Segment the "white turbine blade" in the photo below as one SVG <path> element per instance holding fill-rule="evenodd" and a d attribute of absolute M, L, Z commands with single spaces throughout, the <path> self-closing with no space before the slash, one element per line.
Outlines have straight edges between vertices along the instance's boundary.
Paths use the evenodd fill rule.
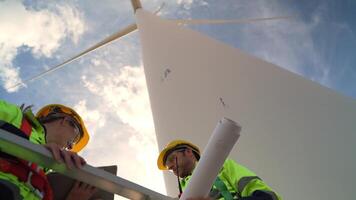
<path fill-rule="evenodd" d="M 114 41 L 136 30 L 137 29 L 137 25 L 135 24 L 131 24 L 122 30 L 109 36 L 100 42 L 94 45 L 86 50 L 67 60 L 62 63 L 55 66 L 45 71 L 41 72 L 41 73 L 23 81 L 22 83 L 18 83 L 6 89 L 10 89 L 31 81 L 35 80 L 47 74 L 52 72 L 81 57 L 89 53 Z"/>
<path fill-rule="evenodd" d="M 239 122 L 243 128 L 241 135 L 245 136 L 228 156 L 241 161 L 248 161 L 261 176 L 266 176 L 275 191 L 282 193 L 285 199 L 299 200 L 300 191 L 308 191 L 308 199 L 318 200 L 333 199 L 355 199 L 355 187 L 347 187 L 354 185 L 356 164 L 355 148 L 356 144 L 356 100 L 346 97 L 319 84 L 292 73 L 285 69 L 216 40 L 205 35 L 163 19 L 138 8 L 136 15 L 139 32 L 144 68 L 157 141 L 160 149 L 164 148 L 167 143 L 178 138 L 184 138 L 205 150 L 210 135 L 214 128 L 214 124 L 223 116 Z M 164 175 L 168 195 L 177 195 L 177 180 L 172 176 Z M 283 184 L 284 180 L 293 180 L 295 189 Z M 341 172 L 334 176 L 329 177 L 332 172 Z M 310 186 L 310 182 L 313 186 L 311 191 Z"/>
<path fill-rule="evenodd" d="M 260 18 L 245 19 L 241 19 L 225 20 L 218 20 L 200 19 L 194 19 L 190 20 L 188 19 L 176 20 L 172 20 L 178 23 L 180 25 L 192 25 L 211 24 L 231 24 L 248 23 L 262 21 L 274 20 L 285 19 L 293 18 L 295 16 L 282 16 L 278 17 Z"/>

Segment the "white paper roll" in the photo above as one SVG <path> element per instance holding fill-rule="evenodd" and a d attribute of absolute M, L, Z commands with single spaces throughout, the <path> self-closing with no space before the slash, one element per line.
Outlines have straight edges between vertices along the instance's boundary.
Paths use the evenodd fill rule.
<path fill-rule="evenodd" d="M 235 122 L 226 118 L 224 118 L 219 121 L 209 141 L 191 178 L 187 187 L 181 196 L 180 200 L 185 200 L 190 197 L 204 197 L 208 196 L 210 190 L 225 160 L 229 154 L 240 135 L 241 127 Z"/>

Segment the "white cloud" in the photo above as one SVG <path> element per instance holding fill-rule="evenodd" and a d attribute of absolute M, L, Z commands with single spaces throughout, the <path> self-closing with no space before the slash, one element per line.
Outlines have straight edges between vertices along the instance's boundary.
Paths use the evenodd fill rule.
<path fill-rule="evenodd" d="M 87 128 L 89 132 L 91 137 L 94 137 L 97 130 L 105 125 L 106 121 L 105 116 L 97 110 L 90 110 L 88 109 L 86 104 L 86 100 L 80 100 L 74 107 L 74 108 L 80 115 L 85 123 L 86 127 Z"/>
<path fill-rule="evenodd" d="M 101 61 L 99 59 L 95 59 L 95 58 L 91 60 L 91 62 L 94 66 L 98 66 L 101 65 Z"/>
<path fill-rule="evenodd" d="M 250 50 L 256 55 L 266 60 L 288 69 L 294 72 L 302 75 L 310 79 L 325 85 L 329 85 L 329 67 L 320 53 L 314 43 L 313 33 L 318 26 L 322 17 L 321 12 L 316 12 L 311 15 L 312 20 L 307 23 L 296 16 L 294 19 L 271 21 L 263 23 L 259 22 L 245 26 L 244 30 L 245 32 L 244 38 L 240 38 L 242 42 L 246 44 Z M 266 17 L 281 16 L 281 13 L 289 13 L 285 15 L 295 14 L 276 3 L 264 2 L 254 3 L 254 10 L 248 10 L 249 14 L 253 16 Z"/>
<path fill-rule="evenodd" d="M 106 113 L 107 115 L 114 114 L 110 119 L 111 125 L 105 126 L 105 132 L 109 130 L 110 134 L 102 133 L 96 133 L 95 144 L 96 145 L 87 150 L 87 157 L 96 162 L 107 163 L 118 162 L 120 171 L 119 175 L 144 186 L 159 192 L 165 193 L 165 187 L 163 181 L 163 176 L 156 166 L 156 160 L 158 153 L 158 147 L 156 141 L 152 116 L 151 112 L 143 67 L 123 66 L 119 70 L 111 69 L 106 72 L 96 73 L 81 77 L 85 87 L 105 106 L 100 106 L 99 110 Z M 106 61 L 97 59 L 90 61 L 95 64 L 99 62 L 103 66 L 107 65 Z M 103 158 L 101 153 L 94 153 L 103 151 L 112 153 Z M 115 120 L 119 120 L 122 122 L 120 126 L 119 121 L 115 122 Z"/>
<path fill-rule="evenodd" d="M 202 6 L 206 6 L 209 4 L 206 1 L 202 0 L 177 0 L 177 4 L 182 6 L 186 9 L 188 10 L 191 9 L 192 5 L 194 4 Z"/>
<path fill-rule="evenodd" d="M 57 4 L 54 12 L 47 9 L 37 10 L 28 9 L 19 1 L 2 1 L 0 4 L 0 25 L 1 29 L 0 40 L 0 72 L 7 72 L 0 74 L 1 80 L 6 88 L 18 82 L 21 82 L 20 73 L 20 69 L 12 64 L 13 59 L 17 56 L 19 47 L 28 46 L 35 57 L 39 57 L 43 56 L 47 57 L 51 57 L 54 52 L 58 49 L 65 38 L 69 38 L 72 42 L 77 43 L 79 38 L 84 32 L 86 28 L 83 18 L 79 10 L 66 4 Z M 19 88 L 13 88 L 7 92 L 11 92 L 15 91 Z"/>
<path fill-rule="evenodd" d="M 142 67 L 134 67 L 126 66 L 121 68 L 119 72 L 105 75 L 101 74 L 97 74 L 94 78 L 94 81 L 88 81 L 87 77 L 83 75 L 82 79 L 86 87 L 92 92 L 102 97 L 106 101 L 107 105 L 116 108 L 116 113 L 124 123 L 126 123 L 140 132 L 153 129 L 152 116 L 148 99 L 148 94 L 144 75 Z"/>
<path fill-rule="evenodd" d="M 180 5 L 181 5 L 186 9 L 190 9 L 193 2 L 193 0 L 177 0 L 177 4 Z"/>
<path fill-rule="evenodd" d="M 58 9 L 62 20 L 65 25 L 65 31 L 68 37 L 76 44 L 78 43 L 79 38 L 84 32 L 87 28 L 83 20 L 83 17 L 79 10 L 68 5 L 64 5 L 62 6 L 58 6 Z"/>
<path fill-rule="evenodd" d="M 7 89 L 8 92 L 12 92 L 16 91 L 19 87 L 20 86 L 13 87 L 15 84 L 22 83 L 22 81 L 19 76 L 19 68 L 15 67 L 13 67 L 5 63 L 2 63 L 0 60 L 0 78 L 4 83 L 4 87 L 9 89 Z M 1 54 L 0 57 L 1 59 Z"/>

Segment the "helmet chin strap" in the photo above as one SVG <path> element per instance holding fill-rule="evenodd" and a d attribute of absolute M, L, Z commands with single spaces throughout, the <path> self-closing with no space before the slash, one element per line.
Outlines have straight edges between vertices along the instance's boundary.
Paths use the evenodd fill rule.
<path fill-rule="evenodd" d="M 182 193 L 182 189 L 179 177 L 179 169 L 178 162 L 178 158 L 176 157 L 175 159 L 176 163 L 177 173 L 177 177 L 179 189 L 179 197 L 180 197 Z"/>

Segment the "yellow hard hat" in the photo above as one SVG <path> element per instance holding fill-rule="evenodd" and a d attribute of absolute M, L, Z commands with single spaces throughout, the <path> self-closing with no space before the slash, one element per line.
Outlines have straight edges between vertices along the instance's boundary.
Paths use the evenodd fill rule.
<path fill-rule="evenodd" d="M 168 170 L 168 169 L 165 164 L 166 159 L 169 153 L 170 153 L 176 149 L 182 147 L 189 147 L 196 153 L 200 156 L 200 152 L 199 147 L 187 141 L 183 140 L 174 140 L 172 141 L 166 145 L 166 147 L 161 151 L 157 160 L 157 165 L 160 170 Z"/>
<path fill-rule="evenodd" d="M 71 150 L 71 151 L 76 152 L 78 152 L 85 147 L 89 140 L 89 135 L 86 128 L 84 123 L 80 115 L 71 108 L 60 104 L 51 104 L 43 107 L 37 112 L 36 117 L 39 118 L 45 117 L 49 114 L 54 112 L 55 113 L 61 113 L 66 114 L 72 117 L 80 126 L 82 134 L 82 136 L 78 142 L 74 144 L 72 149 Z"/>

